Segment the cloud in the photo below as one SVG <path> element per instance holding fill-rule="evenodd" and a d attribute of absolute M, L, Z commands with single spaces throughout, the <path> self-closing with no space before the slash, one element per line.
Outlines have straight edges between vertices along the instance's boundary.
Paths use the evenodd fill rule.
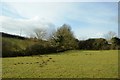
<path fill-rule="evenodd" d="M 2 13 L 1 11 L 0 15 L 2 16 L 6 16 L 14 18 L 25 18 L 19 14 L 18 11 L 11 6 L 7 3 L 1 2 L 0 5 Z"/>
<path fill-rule="evenodd" d="M 43 29 L 47 30 L 48 34 L 52 34 L 50 33 L 55 29 L 55 25 L 53 23 L 45 21 L 45 20 L 38 18 L 40 17 L 36 17 L 29 19 L 16 19 L 9 17 L 4 16 L 0 16 L 0 21 L 2 24 L 2 31 L 5 32 L 14 34 L 17 33 L 15 34 L 20 35 L 21 29 L 22 31 L 22 35 L 25 36 L 29 36 L 32 32 L 33 34 L 34 29 Z M 48 31 L 49 29 L 49 33 Z"/>
<path fill-rule="evenodd" d="M 120 0 L 5 0 L 2 2 L 118 2 Z"/>
<path fill-rule="evenodd" d="M 76 37 L 79 38 L 80 36 L 95 37 L 100 37 L 105 33 L 109 31 L 113 31 L 117 33 L 118 29 L 117 20 L 117 13 L 118 7 L 117 3 L 111 3 L 99 2 L 101 3 L 95 2 L 82 2 L 75 3 L 77 2 L 72 3 L 66 2 L 32 2 L 34 3 L 28 2 L 23 2 L 25 3 L 19 2 L 10 2 L 8 7 L 6 5 L 7 11 L 3 10 L 4 12 L 5 13 L 1 16 L 4 16 L 3 28 L 4 31 L 8 32 L 12 32 L 19 35 L 21 28 L 23 32 L 27 32 L 28 33 L 35 28 L 42 26 L 43 26 L 50 29 L 56 27 L 54 26 L 58 27 L 64 24 L 65 23 L 71 25 L 71 27 Z M 18 16 L 22 16 L 21 18 Z M 51 28 L 48 26 L 52 26 Z M 9 13 L 6 12 L 9 11 Z M 53 24 L 54 22 L 55 26 Z M 7 14 L 9 15 L 4 15 Z M 7 18 L 4 17 L 6 16 Z M 26 17 L 23 17 L 24 16 Z"/>

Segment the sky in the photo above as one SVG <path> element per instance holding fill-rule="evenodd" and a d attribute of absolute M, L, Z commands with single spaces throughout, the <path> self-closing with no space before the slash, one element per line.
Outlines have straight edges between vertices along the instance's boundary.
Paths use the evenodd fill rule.
<path fill-rule="evenodd" d="M 63 25 L 63 24 L 67 24 L 70 25 L 73 32 L 76 38 L 80 39 L 97 38 L 101 38 L 110 31 L 112 31 L 118 34 L 118 3 L 116 2 L 104 2 L 105 0 L 102 2 L 96 2 L 99 0 L 91 0 L 91 2 L 88 2 L 85 0 L 83 0 L 87 2 L 73 2 L 74 1 L 70 0 L 71 2 L 53 2 L 55 1 L 51 2 L 39 2 L 30 0 L 29 2 L 27 1 L 19 2 L 12 0 L 10 3 L 10 0 L 9 1 L 5 0 L 5 1 L 0 3 L 1 12 L 0 13 L 0 26 L 2 26 L 2 29 L 0 29 L 1 32 L 7 32 L 5 33 L 15 34 L 19 35 L 20 34 L 23 36 L 29 36 L 32 31 L 37 28 L 44 29 L 46 29 L 49 34 L 54 30 Z M 113 0 L 108 0 L 111 1 Z M 44 0 L 46 1 L 48 0 Z"/>

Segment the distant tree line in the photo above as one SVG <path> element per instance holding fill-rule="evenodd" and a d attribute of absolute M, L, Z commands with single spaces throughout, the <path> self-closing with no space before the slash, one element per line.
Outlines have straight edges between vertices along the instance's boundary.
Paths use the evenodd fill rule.
<path fill-rule="evenodd" d="M 116 50 L 120 49 L 120 39 L 116 37 L 112 37 L 112 39 L 108 41 L 106 39 L 100 38 L 84 40 L 80 40 L 76 39 L 72 31 L 71 32 L 71 27 L 69 25 L 65 24 L 60 27 L 54 32 L 53 33 L 50 38 L 46 40 L 47 39 L 43 39 L 43 38 L 46 33 L 42 32 L 41 30 L 37 30 L 37 32 L 35 31 L 36 36 L 32 36 L 31 40 L 36 41 L 36 43 L 32 45 L 27 45 L 26 49 L 22 49 L 18 46 L 20 45 L 13 44 L 12 41 L 4 40 L 3 38 L 2 43 L 2 56 L 5 57 L 9 57 L 13 56 L 11 57 L 20 56 L 26 56 L 35 55 L 44 54 L 57 53 L 69 50 Z"/>
<path fill-rule="evenodd" d="M 7 33 L 1 32 L 0 33 L 1 35 L 2 33 L 2 37 L 14 38 L 17 39 L 15 38 L 19 39 L 23 39 L 23 40 L 27 38 L 17 35 L 12 35 Z"/>
<path fill-rule="evenodd" d="M 101 38 L 95 39 L 90 39 L 82 41 L 79 41 L 79 49 L 84 50 L 116 50 L 120 49 L 120 39 L 116 37 L 113 37 L 111 40 L 111 42 L 109 42 L 105 39 Z"/>

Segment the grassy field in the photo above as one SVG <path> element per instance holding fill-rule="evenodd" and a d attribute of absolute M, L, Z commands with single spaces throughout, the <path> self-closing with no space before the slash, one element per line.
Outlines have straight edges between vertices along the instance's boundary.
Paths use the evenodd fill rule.
<path fill-rule="evenodd" d="M 96 51 L 92 51 L 88 50 L 84 51 L 80 50 L 82 51 L 72 50 L 74 51 L 68 51 L 58 54 L 43 55 L 24 57 L 4 58 L 2 60 L 2 77 L 5 78 L 117 78 L 118 76 L 118 51 L 116 50 L 112 50 Z"/>
<path fill-rule="evenodd" d="M 35 41 L 26 39 L 27 40 L 23 40 L 15 38 L 10 38 L 2 37 L 2 41 L 4 41 L 11 42 L 11 43 L 16 45 L 19 46 L 20 49 L 27 49 L 25 48 L 36 43 Z"/>

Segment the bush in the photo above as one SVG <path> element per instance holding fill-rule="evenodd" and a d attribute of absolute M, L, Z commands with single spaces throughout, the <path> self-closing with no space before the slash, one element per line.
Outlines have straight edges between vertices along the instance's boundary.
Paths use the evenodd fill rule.
<path fill-rule="evenodd" d="M 13 43 L 11 43 L 13 42 L 6 39 L 3 39 L 2 42 L 2 56 L 5 57 L 18 56 L 19 54 L 18 53 L 20 49 L 21 48 L 17 45 Z"/>
<path fill-rule="evenodd" d="M 101 38 L 97 38 L 99 39 L 90 39 L 83 41 L 79 41 L 79 49 L 88 50 L 106 50 L 110 49 L 110 46 L 106 40 Z"/>
<path fill-rule="evenodd" d="M 44 52 L 44 47 L 42 45 L 38 44 L 33 44 L 35 45 L 29 46 L 26 48 L 26 55 L 34 55 L 39 54 Z"/>
<path fill-rule="evenodd" d="M 116 37 L 113 37 L 111 40 L 112 45 L 111 43 L 111 49 L 116 50 L 120 49 L 120 39 Z"/>
<path fill-rule="evenodd" d="M 43 54 L 47 54 L 51 53 L 56 52 L 56 47 L 53 46 L 48 43 L 50 42 L 39 42 L 35 44 L 27 47 L 26 50 L 26 55 L 34 55 Z"/>

